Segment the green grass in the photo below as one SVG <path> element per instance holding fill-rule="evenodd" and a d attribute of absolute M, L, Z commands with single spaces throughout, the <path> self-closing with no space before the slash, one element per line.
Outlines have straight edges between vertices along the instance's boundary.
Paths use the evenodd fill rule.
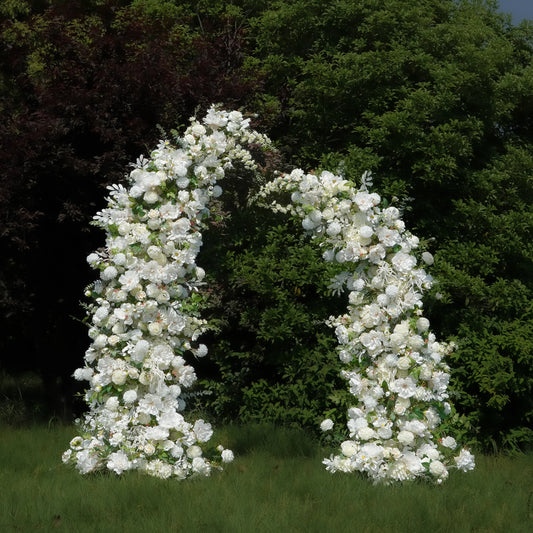
<path fill-rule="evenodd" d="M 506 457 L 480 456 L 475 471 L 467 474 L 453 473 L 445 485 L 437 487 L 421 483 L 392 487 L 375 486 L 356 475 L 328 474 L 321 463 L 324 452 L 303 433 L 266 426 L 228 427 L 219 430 L 216 440 L 232 446 L 237 455 L 236 461 L 211 477 L 181 481 L 156 479 L 134 473 L 120 477 L 105 474 L 83 477 L 61 463 L 60 455 L 76 432 L 72 427 L 55 426 L 20 429 L 3 428 L 0 433 L 0 532 L 62 531 L 70 533 L 83 532 L 111 533 L 116 532 L 232 532 L 273 532 L 277 533 L 300 532 L 357 532 L 443 532 L 504 532 L 509 533 L 533 531 L 533 456 Z"/>

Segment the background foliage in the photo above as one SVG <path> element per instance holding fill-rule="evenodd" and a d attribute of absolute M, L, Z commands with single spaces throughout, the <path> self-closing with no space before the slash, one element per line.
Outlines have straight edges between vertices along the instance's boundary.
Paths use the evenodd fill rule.
<path fill-rule="evenodd" d="M 419 0 L 296 0 L 170 1 L 160 0 L 0 1 L 2 55 L 0 59 L 0 148 L 3 165 L 0 193 L 0 306 L 2 367 L 10 372 L 36 368 L 45 379 L 51 411 L 58 411 L 57 399 L 69 399 L 70 374 L 81 362 L 86 345 L 84 328 L 69 317 L 81 317 L 77 299 L 92 276 L 84 262 L 85 255 L 102 244 L 101 236 L 88 230 L 90 217 L 103 205 L 104 185 L 121 180 L 129 162 L 150 149 L 162 132 L 185 123 L 195 109 L 216 102 L 257 113 L 257 126 L 275 140 L 281 156 L 265 166 L 339 169 L 352 177 L 372 169 L 376 187 L 383 196 L 400 198 L 408 228 L 429 242 L 436 259 L 432 272 L 440 282 L 426 304 L 433 328 L 441 338 L 458 340 L 459 348 L 451 360 L 455 404 L 470 440 L 484 447 L 525 448 L 533 443 L 532 367 L 533 151 L 533 24 L 511 25 L 491 1 Z M 314 426 L 325 409 L 343 401 L 331 333 L 319 322 L 343 304 L 327 296 L 327 267 L 287 221 L 247 207 L 246 198 L 255 178 L 238 172 L 223 187 L 229 189 L 206 236 L 201 261 L 209 275 L 205 311 L 216 329 L 209 333 L 210 363 L 195 364 L 209 392 L 198 404 L 219 417 L 243 421 L 265 419 L 282 423 Z"/>

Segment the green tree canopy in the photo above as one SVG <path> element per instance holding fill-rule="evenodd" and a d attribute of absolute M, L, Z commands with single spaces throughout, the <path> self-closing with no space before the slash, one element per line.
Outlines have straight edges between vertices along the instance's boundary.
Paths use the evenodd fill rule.
<path fill-rule="evenodd" d="M 271 118 L 272 135 L 288 159 L 301 166 L 339 167 L 352 178 L 369 169 L 374 172 L 376 188 L 390 198 L 397 196 L 404 205 L 409 226 L 429 241 L 437 260 L 434 272 L 440 282 L 441 299 L 431 302 L 432 321 L 442 335 L 458 337 L 460 347 L 453 359 L 458 408 L 467 414 L 466 424 L 482 441 L 508 445 L 531 443 L 532 391 L 532 302 L 533 161 L 532 156 L 533 80 L 533 24 L 510 25 L 510 18 L 495 12 L 496 2 L 436 0 L 386 0 L 336 1 L 302 0 L 293 2 L 272 2 L 252 23 L 257 44 L 252 60 L 263 66 L 267 83 L 260 105 Z"/>

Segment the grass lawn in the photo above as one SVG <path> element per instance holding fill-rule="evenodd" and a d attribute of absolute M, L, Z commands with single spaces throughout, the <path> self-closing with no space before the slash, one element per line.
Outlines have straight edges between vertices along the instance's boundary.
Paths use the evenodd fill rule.
<path fill-rule="evenodd" d="M 480 533 L 497 532 L 516 533 L 533 531 L 533 454 L 516 457 L 479 456 L 476 471 L 466 474 L 454 472 L 442 487 L 418 483 L 389 487 L 376 486 L 356 475 L 328 474 L 321 463 L 324 453 L 317 444 L 300 432 L 274 428 L 270 426 L 228 427 L 220 429 L 215 436 L 216 441 L 226 443 L 236 451 L 236 461 L 210 477 L 182 481 L 157 479 L 133 473 L 121 477 L 105 474 L 83 477 L 60 461 L 61 454 L 76 433 L 74 428 L 62 426 L 37 427 L 22 429 L 3 428 L 0 433 L 0 529 L 1 533 L 47 531 L 115 533 L 120 532 L 174 533 L 179 532 L 265 532 L 286 533 L 290 532 L 363 533 L 369 532 Z"/>

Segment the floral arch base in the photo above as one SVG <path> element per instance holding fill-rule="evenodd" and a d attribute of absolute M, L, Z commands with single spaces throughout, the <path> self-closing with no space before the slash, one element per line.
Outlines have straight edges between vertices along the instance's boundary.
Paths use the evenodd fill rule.
<path fill-rule="evenodd" d="M 120 185 L 109 186 L 108 206 L 94 217 L 94 224 L 106 230 L 105 250 L 90 254 L 87 262 L 99 272 L 99 279 L 87 289 L 91 345 L 85 354 L 85 366 L 76 370 L 74 377 L 90 382 L 84 396 L 89 408 L 80 423 L 81 434 L 72 440 L 62 459 L 84 473 L 108 469 L 118 474 L 136 469 L 161 478 L 206 475 L 234 457 L 231 450 L 207 445 L 214 431 L 204 420 L 187 421 L 183 415 L 184 392 L 196 379 L 194 370 L 182 356 L 186 351 L 203 358 L 208 348 L 197 341 L 207 324 L 198 316 L 196 290 L 205 273 L 195 262 L 202 243 L 203 222 L 209 215 L 209 201 L 223 192 L 218 183 L 236 162 L 254 170 L 250 146 L 269 147 L 269 139 L 250 129 L 249 121 L 238 112 L 228 112 L 212 107 L 201 122 L 194 120 L 175 146 L 162 141 L 149 159 L 139 158 L 129 177 L 128 189 Z M 323 258 L 343 265 L 343 270 L 331 283 L 336 292 L 349 291 L 347 313 L 329 319 L 339 341 L 339 356 L 346 368 L 342 373 L 355 400 L 347 415 L 346 437 L 339 454 L 323 460 L 328 471 L 362 471 L 378 483 L 427 477 L 442 483 L 452 466 L 467 471 L 474 467 L 474 457 L 465 449 L 459 450 L 455 438 L 442 434 L 442 423 L 451 410 L 447 401 L 448 369 L 444 359 L 453 347 L 436 341 L 422 312 L 422 292 L 431 286 L 431 277 L 418 265 L 418 239 L 406 230 L 396 207 L 379 208 L 380 196 L 368 191 L 369 174 L 364 176 L 360 187 L 327 171 L 317 176 L 297 169 L 266 184 L 255 200 L 300 219 L 304 230 L 324 249 Z M 320 425 L 325 432 L 334 426 L 328 418 Z M 290 202 L 271 201 L 268 197 L 281 195 Z M 431 255 L 422 252 L 419 258 L 431 263 Z"/>

